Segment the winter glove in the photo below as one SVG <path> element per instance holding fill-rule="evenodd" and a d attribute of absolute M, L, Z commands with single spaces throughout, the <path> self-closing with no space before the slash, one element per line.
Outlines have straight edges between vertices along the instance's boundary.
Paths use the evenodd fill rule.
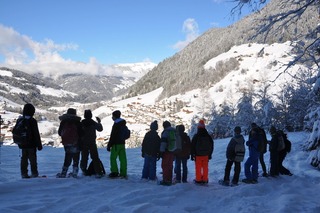
<path fill-rule="evenodd" d="M 100 123 L 101 123 L 101 119 L 98 117 L 96 117 L 97 122 Z"/>
<path fill-rule="evenodd" d="M 43 148 L 42 144 L 40 147 L 39 145 L 37 149 L 38 149 L 40 152 Z"/>

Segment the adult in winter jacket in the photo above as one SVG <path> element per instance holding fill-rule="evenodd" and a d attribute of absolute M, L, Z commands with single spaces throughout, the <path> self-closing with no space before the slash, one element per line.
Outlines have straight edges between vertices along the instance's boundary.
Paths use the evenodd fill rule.
<path fill-rule="evenodd" d="M 229 185 L 230 183 L 230 173 L 233 163 L 234 165 L 234 175 L 232 181 L 232 185 L 237 185 L 239 180 L 239 176 L 241 171 L 241 163 L 243 160 L 245 154 L 245 150 L 244 143 L 245 142 L 244 138 L 241 134 L 241 128 L 237 125 L 234 130 L 234 136 L 230 141 L 227 147 L 226 154 L 227 162 L 226 162 L 224 178 L 222 182 L 223 185 Z"/>
<path fill-rule="evenodd" d="M 158 125 L 157 121 L 153 121 L 150 126 L 150 131 L 148 131 L 145 135 L 142 143 L 142 147 L 141 152 L 142 152 L 142 156 L 144 159 L 144 163 L 142 173 L 142 179 L 145 180 L 150 180 L 152 181 L 156 180 L 156 172 L 157 160 L 159 159 L 160 153 L 160 138 L 157 131 L 158 129 Z"/>
<path fill-rule="evenodd" d="M 255 123 L 252 123 L 251 126 L 253 128 L 257 128 L 258 130 L 259 135 L 259 139 L 263 144 L 262 150 L 259 150 L 260 152 L 259 160 L 262 168 L 263 172 L 262 176 L 267 177 L 268 175 L 268 174 L 264 160 L 264 155 L 267 151 L 267 139 L 266 134 L 264 129 L 260 127 Z M 249 141 L 251 138 L 251 132 L 250 130 L 249 137 Z"/>
<path fill-rule="evenodd" d="M 169 149 L 170 136 L 170 132 L 175 132 L 175 129 L 170 125 L 172 124 L 168 121 L 164 121 L 163 124 L 163 132 L 161 133 L 160 154 L 162 158 L 162 162 L 161 164 L 163 175 L 163 180 L 159 182 L 162 185 L 171 185 L 172 183 L 173 169 L 174 153 L 170 150 Z"/>
<path fill-rule="evenodd" d="M 193 136 L 191 146 L 191 160 L 195 161 L 196 178 L 194 181 L 195 183 L 200 184 L 207 184 L 208 182 L 208 169 L 209 171 L 208 164 L 209 161 L 212 157 L 212 155 L 214 147 L 214 143 L 212 138 L 208 133 L 205 127 L 205 125 L 204 120 L 200 120 L 197 127 L 197 133 Z"/>
<path fill-rule="evenodd" d="M 60 116 L 59 115 L 60 122 L 61 120 L 58 130 L 58 135 L 61 136 L 62 141 L 61 141 L 64 147 L 65 152 L 65 156 L 63 165 L 61 173 L 58 173 L 57 176 L 59 178 L 64 178 L 66 177 L 69 166 L 73 163 L 72 168 L 73 166 L 73 170 L 71 174 L 75 179 L 78 175 L 79 166 L 80 152 L 80 140 L 82 132 L 81 124 L 80 122 L 81 118 L 80 117 L 76 115 L 76 109 L 72 108 L 68 108 L 67 113 Z"/>
<path fill-rule="evenodd" d="M 25 119 L 26 122 L 28 127 L 30 127 L 30 131 L 28 131 L 29 134 L 28 139 L 26 144 L 20 144 L 18 145 L 21 150 L 22 150 L 22 154 L 20 163 L 21 177 L 23 178 L 38 177 L 39 173 L 38 174 L 37 159 L 37 150 L 41 151 L 42 149 L 42 145 L 40 136 L 37 122 L 35 118 L 33 118 L 33 116 L 35 112 L 35 108 L 32 104 L 28 103 L 24 105 L 23 111 L 23 115 L 18 118 L 17 123 L 21 119 Z M 31 172 L 31 176 L 28 175 L 28 162 L 30 162 Z"/>
<path fill-rule="evenodd" d="M 245 163 L 245 174 L 246 178 L 242 180 L 245 183 L 258 183 L 258 162 L 260 154 L 259 150 L 258 152 L 259 135 L 259 131 L 257 128 L 253 128 L 251 132 L 251 136 L 249 140 L 246 143 L 249 149 L 249 156 Z"/>
<path fill-rule="evenodd" d="M 175 155 L 175 166 L 176 178 L 176 182 L 179 183 L 182 181 L 184 183 L 188 182 L 187 181 L 187 177 L 188 171 L 187 162 L 190 157 L 191 143 L 189 136 L 184 132 L 185 130 L 185 126 L 183 125 L 177 125 L 176 127 L 177 133 L 179 136 L 181 140 L 181 151 L 177 152 Z M 182 177 L 181 174 L 181 165 L 182 167 Z"/>
<path fill-rule="evenodd" d="M 82 130 L 83 130 L 83 134 L 81 142 L 81 158 L 80 167 L 82 171 L 85 175 L 87 174 L 87 170 L 89 153 L 92 160 L 93 165 L 96 176 L 98 178 L 103 176 L 103 170 L 99 156 L 97 147 L 96 142 L 96 131 L 102 132 L 103 128 L 100 118 L 96 117 L 97 122 L 92 119 L 92 114 L 91 110 L 85 110 L 84 113 L 84 118 L 81 122 Z"/>
<path fill-rule="evenodd" d="M 274 177 L 279 176 L 279 153 L 278 149 L 279 143 L 279 135 L 277 132 L 276 128 L 273 126 L 271 126 L 270 129 L 270 133 L 272 137 L 272 138 L 269 144 L 270 158 L 270 176 Z"/>
<path fill-rule="evenodd" d="M 123 139 L 121 130 L 123 126 L 126 126 L 126 121 L 122 118 L 121 117 L 121 113 L 118 109 L 112 113 L 112 118 L 114 122 L 111 132 L 109 141 L 107 147 L 107 151 L 111 152 L 110 157 L 110 168 L 111 172 L 109 175 L 110 178 L 120 177 L 121 178 L 127 178 L 127 161 L 125 145 L 125 139 Z M 117 159 L 119 156 L 120 166 L 120 173 L 119 171 L 117 163 Z"/>

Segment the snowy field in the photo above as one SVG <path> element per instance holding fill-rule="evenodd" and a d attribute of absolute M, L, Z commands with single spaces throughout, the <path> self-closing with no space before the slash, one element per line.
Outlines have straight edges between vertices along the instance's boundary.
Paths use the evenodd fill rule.
<path fill-rule="evenodd" d="M 235 187 L 226 187 L 218 184 L 218 180 L 224 178 L 225 152 L 229 139 L 215 140 L 215 148 L 212 159 L 209 164 L 209 187 L 199 186 L 191 183 L 195 176 L 194 162 L 188 161 L 189 170 L 188 179 L 189 183 L 182 183 L 171 186 L 161 186 L 153 182 L 144 182 L 140 180 L 143 163 L 140 148 L 132 149 L 127 149 L 128 167 L 128 180 L 103 178 L 86 177 L 59 179 L 55 178 L 56 173 L 60 171 L 64 158 L 64 152 L 63 148 L 44 147 L 42 151 L 38 152 L 38 161 L 39 173 L 49 177 L 45 178 L 20 179 L 20 164 L 19 149 L 15 146 L 1 146 L 0 180 L 0 212 L 10 213 L 15 212 L 101 212 L 135 212 L 139 213 L 162 212 L 170 213 L 191 212 L 237 213 L 254 212 L 288 212 L 292 213 L 301 212 L 320 213 L 319 193 L 320 187 L 320 172 L 309 165 L 306 161 L 308 154 L 301 151 L 300 144 L 306 140 L 307 135 L 303 133 L 289 133 L 288 137 L 292 142 L 292 150 L 283 164 L 295 175 L 291 176 L 281 176 L 277 178 L 268 178 L 260 177 L 258 184 L 241 184 Z M 108 174 L 109 172 L 109 153 L 104 149 L 99 149 L 99 154 Z M 161 160 L 159 160 L 157 170 L 158 178 L 161 179 Z M 243 163 L 240 179 L 244 178 Z M 265 155 L 268 168 L 269 153 Z"/>

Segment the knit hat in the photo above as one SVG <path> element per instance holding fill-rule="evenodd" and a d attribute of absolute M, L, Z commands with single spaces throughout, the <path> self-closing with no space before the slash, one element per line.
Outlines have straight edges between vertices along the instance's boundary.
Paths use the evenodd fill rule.
<path fill-rule="evenodd" d="M 171 123 L 168 121 L 164 121 L 163 124 L 163 128 L 166 129 L 166 128 L 171 126 Z"/>
<path fill-rule="evenodd" d="M 92 118 L 92 114 L 91 110 L 85 110 L 84 113 L 84 118 L 88 119 Z"/>
<path fill-rule="evenodd" d="M 33 116 L 35 112 L 35 108 L 32 104 L 28 103 L 24 105 L 23 111 L 23 115 L 26 116 Z"/>
<path fill-rule="evenodd" d="M 151 131 L 152 130 L 156 130 L 154 131 L 158 130 L 158 125 L 157 120 L 156 120 L 152 122 L 150 126 Z"/>
<path fill-rule="evenodd" d="M 256 123 L 251 123 L 251 127 L 254 128 L 254 127 L 258 127 Z"/>
<path fill-rule="evenodd" d="M 198 126 L 198 130 L 200 128 L 205 128 L 205 125 L 204 120 L 201 119 L 199 122 Z"/>
<path fill-rule="evenodd" d="M 234 128 L 234 132 L 237 133 L 239 133 L 240 135 L 241 131 L 241 127 L 237 126 Z"/>
<path fill-rule="evenodd" d="M 76 115 L 76 109 L 72 108 L 70 108 L 67 110 L 67 114 L 70 115 Z"/>
<path fill-rule="evenodd" d="M 120 118 L 121 114 L 122 113 L 118 110 L 117 110 L 112 113 L 112 117 L 116 119 L 119 118 Z"/>

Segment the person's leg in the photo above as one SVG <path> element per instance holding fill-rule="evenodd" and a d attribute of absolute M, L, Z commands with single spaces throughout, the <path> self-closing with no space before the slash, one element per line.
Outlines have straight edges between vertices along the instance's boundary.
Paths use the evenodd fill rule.
<path fill-rule="evenodd" d="M 181 165 L 182 161 L 181 158 L 177 157 L 175 159 L 175 166 L 176 180 L 177 182 L 181 182 Z"/>
<path fill-rule="evenodd" d="M 185 182 L 183 183 L 187 182 L 187 178 L 188 170 L 187 163 L 188 159 L 187 158 L 183 158 L 182 161 L 182 166 L 183 170 L 182 177 L 182 182 Z"/>
<path fill-rule="evenodd" d="M 154 156 L 150 156 L 149 163 L 149 180 L 156 180 L 156 166 L 157 158 Z"/>
<path fill-rule="evenodd" d="M 37 157 L 36 152 L 37 152 L 36 148 L 33 148 L 28 150 L 28 156 L 30 163 L 31 169 L 31 173 L 32 173 L 31 177 L 37 177 L 39 176 L 37 164 Z"/>
<path fill-rule="evenodd" d="M 28 171 L 28 150 L 26 149 L 21 149 L 22 153 L 20 163 L 21 177 L 24 178 L 29 178 Z"/>
<path fill-rule="evenodd" d="M 150 167 L 149 169 L 150 163 L 150 157 L 149 155 L 145 155 L 144 158 L 144 163 L 142 173 L 142 179 L 148 179 L 150 175 L 149 176 Z"/>
<path fill-rule="evenodd" d="M 208 163 L 209 161 L 208 156 L 203 156 L 202 163 L 203 175 L 202 179 L 204 183 L 208 183 L 208 176 L 209 170 Z"/>
<path fill-rule="evenodd" d="M 231 161 L 227 159 L 226 165 L 225 167 L 225 171 L 224 180 L 223 178 L 224 182 L 225 182 L 229 183 L 230 179 L 230 172 L 232 167 L 233 161 Z"/>
<path fill-rule="evenodd" d="M 112 176 L 114 175 L 118 175 L 119 173 L 119 171 L 117 163 L 118 152 L 119 148 L 117 148 L 117 145 L 113 145 L 111 149 L 110 158 L 110 169 Z"/>
<path fill-rule="evenodd" d="M 238 184 L 240 172 L 241 172 L 241 163 L 239 162 L 234 162 L 234 175 L 232 181 L 233 184 Z"/>
<path fill-rule="evenodd" d="M 81 154 L 81 158 L 80 167 L 83 173 L 86 173 L 87 169 L 88 162 L 89 150 L 85 145 L 82 149 Z"/>
<path fill-rule="evenodd" d="M 118 144 L 119 149 L 119 153 L 120 169 L 120 176 L 123 177 L 127 177 L 127 161 L 125 145 L 124 144 L 120 144 L 119 146 Z"/>

